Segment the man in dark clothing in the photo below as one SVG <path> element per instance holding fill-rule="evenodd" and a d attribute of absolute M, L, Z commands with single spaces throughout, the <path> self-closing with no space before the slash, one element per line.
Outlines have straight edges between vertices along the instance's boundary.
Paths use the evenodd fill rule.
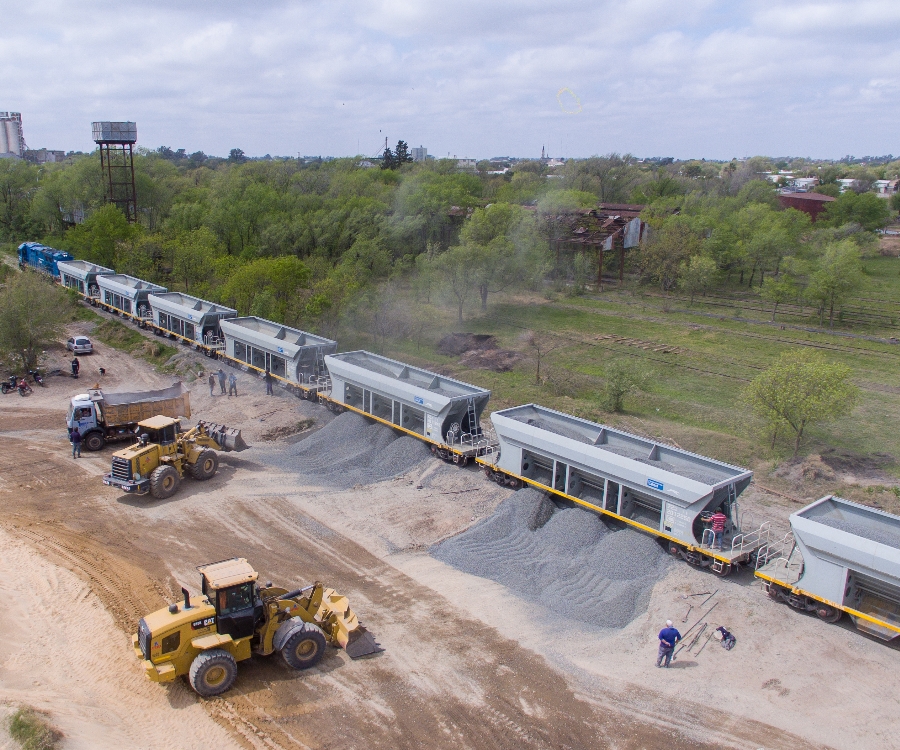
<path fill-rule="evenodd" d="M 222 396 L 227 393 L 226 388 L 226 375 L 224 371 L 219 367 L 217 374 L 219 382 Z"/>
<path fill-rule="evenodd" d="M 265 382 L 266 386 L 266 395 L 273 395 L 272 385 L 273 379 L 270 370 L 266 369 L 264 377 Z"/>
<path fill-rule="evenodd" d="M 77 426 L 71 430 L 70 437 L 72 445 L 72 452 L 73 458 L 81 457 L 81 449 L 82 437 Z"/>
<path fill-rule="evenodd" d="M 71 363 L 72 376 L 77 378 L 79 374 L 80 368 L 80 363 L 77 357 L 74 357 Z"/>
<path fill-rule="evenodd" d="M 678 630 L 674 628 L 671 620 L 667 620 L 665 628 L 660 631 L 658 636 L 659 642 L 659 647 L 658 656 L 656 664 L 657 667 L 669 667 L 676 643 L 681 640 L 681 636 Z"/>

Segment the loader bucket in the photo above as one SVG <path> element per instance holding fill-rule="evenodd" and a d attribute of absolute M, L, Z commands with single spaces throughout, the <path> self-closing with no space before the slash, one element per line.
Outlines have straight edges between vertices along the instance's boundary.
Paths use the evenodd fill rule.
<path fill-rule="evenodd" d="M 361 624 L 358 628 L 350 632 L 349 637 L 349 641 L 346 646 L 345 650 L 352 660 L 372 654 L 384 651 L 384 649 L 376 642 L 374 636 Z"/>
<path fill-rule="evenodd" d="M 207 423 L 205 424 L 208 433 L 219 445 L 222 450 L 228 452 L 239 452 L 245 450 L 249 447 L 242 439 L 240 430 L 222 425 Z"/>

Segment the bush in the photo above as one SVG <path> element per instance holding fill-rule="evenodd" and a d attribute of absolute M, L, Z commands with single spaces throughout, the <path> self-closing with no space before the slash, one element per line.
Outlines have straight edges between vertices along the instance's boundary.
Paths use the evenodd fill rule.
<path fill-rule="evenodd" d="M 61 734 L 49 724 L 45 717 L 29 708 L 22 708 L 15 712 L 9 719 L 9 732 L 11 737 L 20 744 L 22 750 L 54 750 L 62 738 Z"/>
<path fill-rule="evenodd" d="M 632 364 L 619 360 L 611 363 L 606 369 L 606 378 L 603 390 L 603 405 L 606 410 L 612 412 L 623 412 L 625 398 L 635 392 L 645 390 L 649 379 L 649 373 L 638 371 Z"/>

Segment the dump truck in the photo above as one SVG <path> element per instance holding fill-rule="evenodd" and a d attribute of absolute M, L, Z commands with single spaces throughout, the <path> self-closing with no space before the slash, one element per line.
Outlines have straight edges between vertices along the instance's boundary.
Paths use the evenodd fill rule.
<path fill-rule="evenodd" d="M 258 585 L 258 574 L 245 558 L 233 558 L 197 567 L 201 577 L 201 595 L 193 597 L 183 588 L 183 600 L 143 617 L 131 642 L 149 680 L 160 683 L 171 682 L 180 676 L 186 676 L 192 688 L 204 698 L 218 695 L 233 687 L 237 673 L 237 663 L 253 656 L 268 656 L 278 651 L 288 667 L 299 670 L 313 667 L 322 659 L 327 645 L 344 649 L 352 659 L 383 651 L 350 608 L 348 599 L 319 582 L 294 590 L 275 587 L 269 582 L 263 587 Z"/>
<path fill-rule="evenodd" d="M 156 499 L 166 499 L 174 494 L 186 474 L 199 481 L 211 479 L 218 470 L 218 456 L 216 451 L 241 451 L 248 447 L 242 438 L 239 430 L 201 421 L 194 427 L 182 433 L 179 420 L 160 415 L 137 423 L 138 440 L 134 445 L 113 454 L 111 472 L 103 476 L 103 484 L 117 487 L 127 493 L 144 494 L 150 493 Z"/>
<path fill-rule="evenodd" d="M 90 451 L 100 451 L 107 442 L 135 440 L 135 429 L 140 421 L 156 416 L 191 418 L 189 392 L 180 381 L 167 388 L 153 391 L 105 393 L 97 386 L 72 398 L 65 423 L 69 432 L 77 426 L 82 436 L 83 447 Z"/>

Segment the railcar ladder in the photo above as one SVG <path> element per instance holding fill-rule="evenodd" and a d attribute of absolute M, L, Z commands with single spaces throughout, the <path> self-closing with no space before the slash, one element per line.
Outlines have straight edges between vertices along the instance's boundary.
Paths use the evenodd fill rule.
<path fill-rule="evenodd" d="M 480 425 L 477 416 L 474 399 L 470 397 L 467 404 L 468 430 L 473 437 L 473 441 L 480 433 Z"/>
<path fill-rule="evenodd" d="M 326 371 L 326 367 L 323 353 L 321 347 L 316 347 L 316 376 L 324 376 Z"/>

